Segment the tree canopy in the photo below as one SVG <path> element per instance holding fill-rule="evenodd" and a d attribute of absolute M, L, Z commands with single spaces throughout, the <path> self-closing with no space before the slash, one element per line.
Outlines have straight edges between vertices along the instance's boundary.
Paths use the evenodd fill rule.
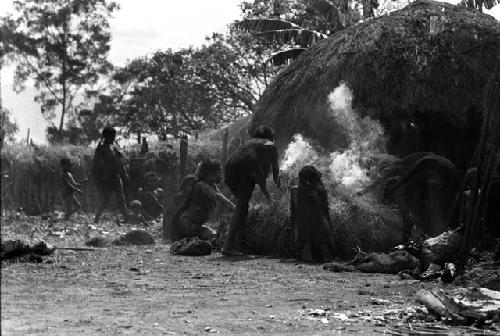
<path fill-rule="evenodd" d="M 32 78 L 39 93 L 36 98 L 42 107 L 42 112 L 47 119 L 55 118 L 56 109 L 60 108 L 61 112 L 58 131 L 61 135 L 64 125 L 65 117 L 76 112 L 74 108 L 76 98 L 85 90 L 91 88 L 98 83 L 100 76 L 107 73 L 112 67 L 107 59 L 111 37 L 108 19 L 118 6 L 114 1 L 101 0 L 14 0 L 15 14 L 1 18 L 1 28 L 2 40 L 0 46 L 1 53 L 16 64 L 15 77 L 15 89 L 21 92 L 27 79 Z"/>
<path fill-rule="evenodd" d="M 160 135 L 169 134 L 176 136 L 218 126 L 231 121 L 240 116 L 251 114 L 255 105 L 263 92 L 275 75 L 276 71 L 268 61 L 271 54 L 265 45 L 257 43 L 253 37 L 246 33 L 224 35 L 214 34 L 207 39 L 207 44 L 199 48 L 188 48 L 175 52 L 171 50 L 159 51 L 150 56 L 134 59 L 114 73 L 110 87 L 114 88 L 106 95 L 102 95 L 95 107 L 97 113 L 113 114 L 118 124 L 127 125 L 131 133 L 153 131 Z"/>
<path fill-rule="evenodd" d="M 4 144 L 6 140 L 10 142 L 14 142 L 15 140 L 15 135 L 19 130 L 17 123 L 11 118 L 11 114 L 9 110 L 4 108 L 1 108 L 0 112 L 1 128 L 1 146 L 3 147 Z"/>

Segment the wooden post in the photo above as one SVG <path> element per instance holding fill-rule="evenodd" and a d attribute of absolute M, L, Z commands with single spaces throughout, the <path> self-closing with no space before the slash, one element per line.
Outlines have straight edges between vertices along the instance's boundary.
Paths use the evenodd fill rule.
<path fill-rule="evenodd" d="M 227 127 L 224 129 L 223 136 L 223 140 L 221 156 L 221 164 L 224 165 L 227 159 L 228 153 L 228 149 L 229 131 L 229 127 Z"/>
<path fill-rule="evenodd" d="M 55 170 L 51 170 L 51 212 L 54 212 L 55 210 L 55 182 L 56 184 L 55 175 Z"/>
<path fill-rule="evenodd" d="M 29 144 L 30 136 L 30 129 L 29 127 L 27 131 L 26 146 L 29 146 L 30 142 Z"/>
<path fill-rule="evenodd" d="M 179 178 L 178 180 L 179 186 L 186 174 L 187 163 L 188 149 L 188 139 L 187 135 L 183 135 L 180 139 L 180 144 L 179 157 L 180 155 L 179 164 Z"/>

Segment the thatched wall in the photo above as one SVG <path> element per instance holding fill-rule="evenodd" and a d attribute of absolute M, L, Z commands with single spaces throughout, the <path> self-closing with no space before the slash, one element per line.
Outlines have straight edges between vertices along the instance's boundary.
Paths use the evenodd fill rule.
<path fill-rule="evenodd" d="M 417 150 L 435 151 L 456 161 L 465 161 L 475 144 L 479 125 L 482 90 L 493 68 L 500 63 L 500 23 L 491 16 L 468 9 L 438 2 L 418 1 L 399 11 L 361 23 L 335 34 L 329 38 L 312 46 L 279 74 L 260 100 L 254 115 L 251 128 L 263 123 L 271 124 L 277 130 L 277 142 L 281 148 L 285 147 L 297 132 L 317 140 L 330 151 L 345 146 L 344 136 L 329 113 L 327 97 L 341 82 L 345 82 L 354 92 L 353 106 L 362 114 L 373 116 L 381 121 L 390 135 L 389 150 L 394 154 L 403 154 Z M 408 137 L 400 126 L 410 119 L 419 125 L 419 145 L 404 144 Z"/>
<path fill-rule="evenodd" d="M 2 192 L 2 209 L 21 209 L 28 214 L 37 215 L 51 212 L 55 210 L 62 210 L 62 173 L 60 167 L 60 159 L 64 157 L 70 159 L 72 163 L 72 173 L 77 181 L 91 177 L 91 170 L 94 153 L 92 148 L 84 146 L 44 146 L 28 147 L 20 145 L 2 147 L 1 159 L 2 176 L 1 180 Z M 164 190 L 164 202 L 168 202 L 176 190 L 179 177 L 178 166 L 178 159 L 173 162 L 166 162 L 160 158 L 159 152 L 166 150 L 165 143 L 161 143 L 157 146 L 151 146 L 151 151 L 141 158 L 138 154 L 139 147 L 130 147 L 123 150 L 130 179 L 125 186 L 126 198 L 130 201 L 137 197 L 137 188 L 142 187 L 144 173 L 151 171 L 155 172 L 162 178 L 161 186 Z M 187 161 L 187 173 L 194 173 L 197 163 L 203 158 L 207 157 L 216 158 L 220 157 L 220 148 L 216 148 L 209 142 L 193 142 L 189 143 L 189 149 Z M 84 194 L 78 197 L 82 204 L 83 210 L 87 212 L 94 212 L 98 205 L 99 197 L 95 183 L 92 180 L 82 186 Z M 179 146 L 177 141 L 171 143 L 177 153 Z"/>

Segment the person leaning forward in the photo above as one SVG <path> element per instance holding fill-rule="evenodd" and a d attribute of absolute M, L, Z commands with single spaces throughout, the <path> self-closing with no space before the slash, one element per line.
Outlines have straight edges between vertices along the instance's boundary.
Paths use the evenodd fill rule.
<path fill-rule="evenodd" d="M 241 232 L 245 225 L 248 213 L 249 202 L 256 184 L 258 185 L 269 202 L 272 201 L 266 186 L 266 180 L 272 168 L 273 179 L 279 189 L 279 179 L 278 150 L 274 143 L 274 130 L 268 126 L 263 125 L 256 128 L 254 133 L 254 137 L 245 142 L 238 150 L 229 157 L 225 166 L 225 174 L 224 179 L 225 183 L 229 188 L 236 199 L 236 208 L 231 220 L 227 239 L 224 246 L 223 254 L 230 256 L 242 255 L 239 245 L 241 241 Z"/>

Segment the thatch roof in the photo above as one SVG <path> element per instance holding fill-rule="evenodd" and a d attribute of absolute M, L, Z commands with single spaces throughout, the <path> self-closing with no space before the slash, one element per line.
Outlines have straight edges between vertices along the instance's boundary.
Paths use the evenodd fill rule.
<path fill-rule="evenodd" d="M 473 10 L 444 3 L 428 1 L 417 1 L 401 10 L 361 23 L 339 32 L 309 48 L 277 76 L 259 102 L 252 121 L 252 127 L 264 123 L 270 124 L 276 129 L 278 145 L 282 148 L 291 140 L 292 135 L 299 132 L 316 139 L 323 145 L 332 150 L 344 145 L 343 136 L 337 133 L 336 123 L 328 115 L 327 95 L 344 81 L 353 91 L 354 96 L 353 105 L 364 113 L 383 120 L 395 115 L 408 116 L 422 115 L 440 119 L 457 129 L 463 129 L 469 122 L 470 114 L 479 114 L 482 98 L 482 91 L 493 68 L 500 63 L 500 22 L 490 16 Z"/>

